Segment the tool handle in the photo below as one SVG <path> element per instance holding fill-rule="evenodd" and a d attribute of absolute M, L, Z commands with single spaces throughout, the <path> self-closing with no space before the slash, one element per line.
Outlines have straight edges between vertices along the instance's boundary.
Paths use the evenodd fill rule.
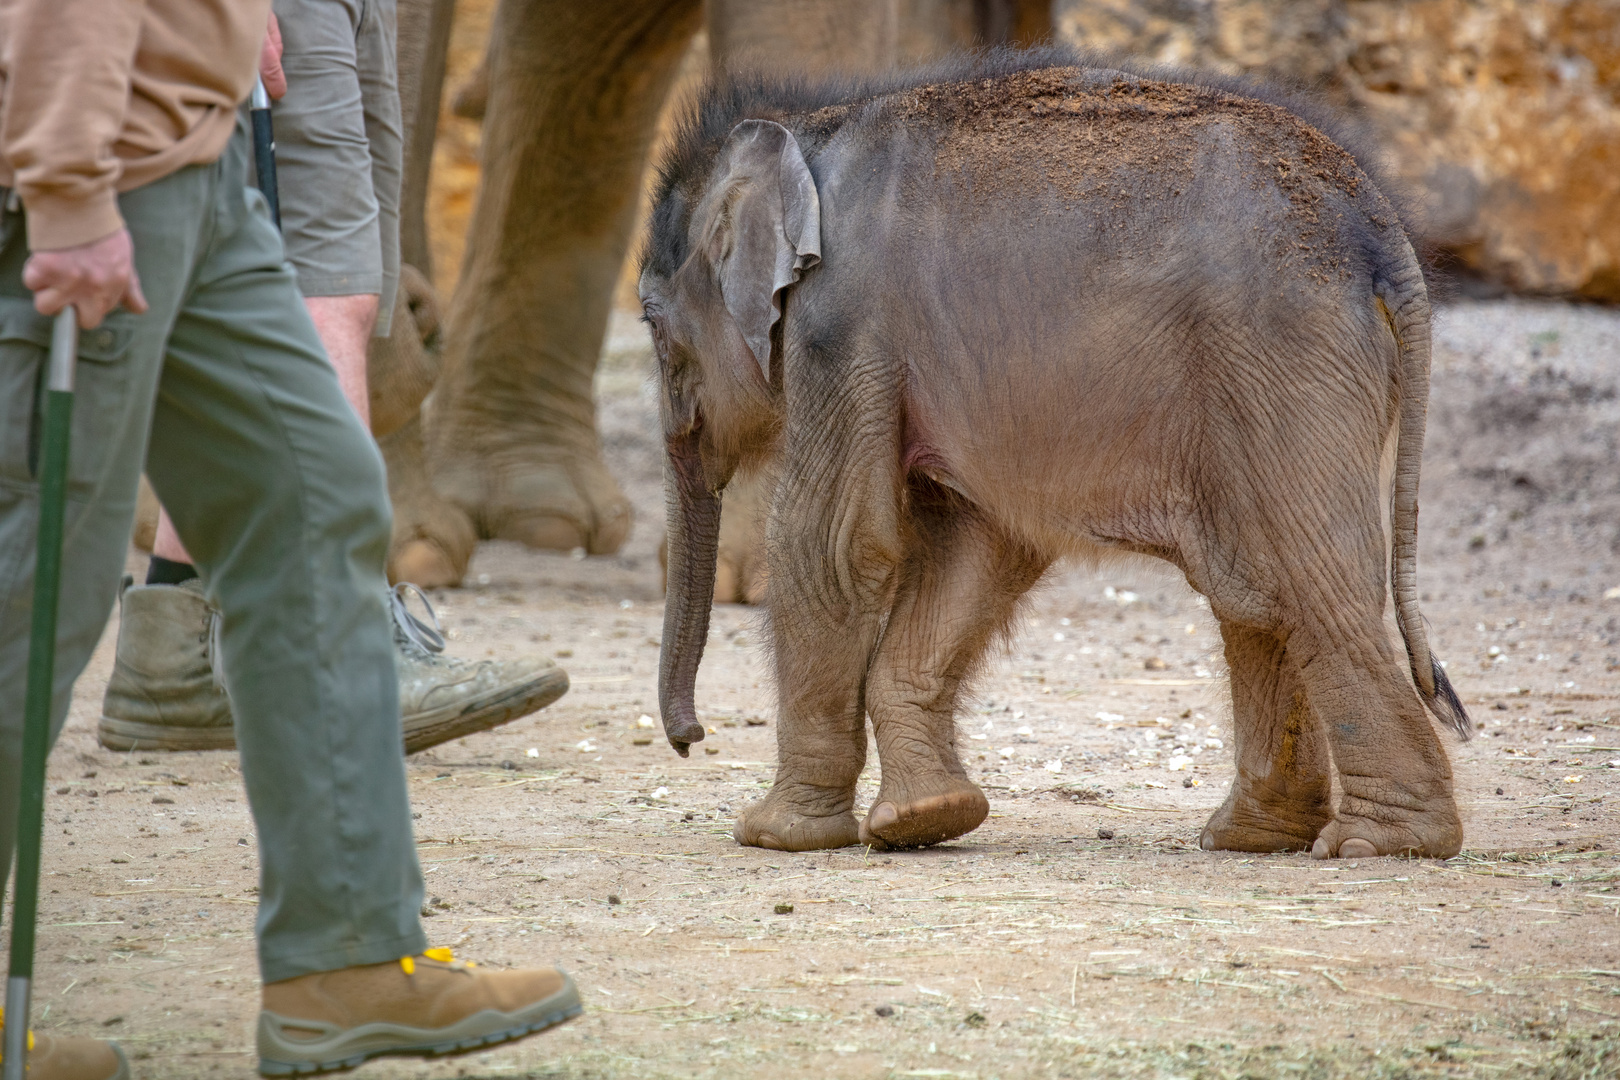
<path fill-rule="evenodd" d="M 55 645 L 61 570 L 68 464 L 78 332 L 76 310 L 70 305 L 55 317 L 49 359 L 41 467 L 39 475 L 39 521 L 31 631 L 26 682 L 12 924 L 3 1047 L 3 1080 L 24 1080 L 41 856 L 45 768 L 49 750 L 54 684 Z"/>
<path fill-rule="evenodd" d="M 79 333 L 76 309 L 70 304 L 56 315 L 53 322 L 47 390 L 70 392 L 74 390 Z"/>
<path fill-rule="evenodd" d="M 261 79 L 256 81 L 251 97 L 249 113 L 251 122 L 257 185 L 268 202 L 273 222 L 279 230 L 281 223 L 275 161 L 275 147 L 270 99 Z"/>

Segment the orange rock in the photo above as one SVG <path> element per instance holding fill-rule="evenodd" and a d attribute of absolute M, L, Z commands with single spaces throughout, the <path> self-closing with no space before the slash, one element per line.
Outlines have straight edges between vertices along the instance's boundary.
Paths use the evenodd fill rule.
<path fill-rule="evenodd" d="M 1059 0 L 1059 32 L 1078 44 L 1157 60 L 1246 74 L 1272 74 L 1321 87 L 1332 102 L 1359 109 L 1390 154 L 1392 170 L 1421 202 L 1423 233 L 1475 273 L 1521 292 L 1566 294 L 1620 303 L 1620 7 L 1611 0 L 1303 0 L 1281 5 L 1264 0 L 1216 0 L 1196 6 L 1147 0 Z"/>

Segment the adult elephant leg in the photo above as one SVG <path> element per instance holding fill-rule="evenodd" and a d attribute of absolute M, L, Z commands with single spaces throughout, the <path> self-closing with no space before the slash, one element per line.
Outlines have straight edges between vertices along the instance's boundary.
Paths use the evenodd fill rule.
<path fill-rule="evenodd" d="M 1273 634 L 1224 621 L 1221 626 L 1231 683 L 1236 776 L 1226 800 L 1209 819 L 1200 839 L 1203 849 L 1266 852 L 1308 849 L 1332 816 L 1330 756 L 1326 734 L 1281 640 Z"/>
<path fill-rule="evenodd" d="M 913 494 L 913 551 L 902 567 L 895 604 L 867 679 L 866 705 L 872 719 L 882 770 L 880 789 L 860 829 L 861 843 L 906 849 L 940 843 L 971 831 L 983 821 L 989 809 L 985 795 L 967 777 L 957 752 L 955 714 L 963 681 L 981 661 L 994 636 L 1007 626 L 1019 598 L 1039 579 L 1049 562 L 987 522 L 977 511 L 951 495 L 933 489 Z"/>
<path fill-rule="evenodd" d="M 480 536 L 518 540 L 535 547 L 609 553 L 621 546 L 632 524 L 630 506 L 600 458 L 591 381 L 606 329 L 612 291 L 633 230 L 641 180 L 658 113 L 701 16 L 700 0 L 652 0 L 607 4 L 559 0 L 502 0 L 492 31 L 501 45 L 491 53 L 490 96 L 483 129 L 480 188 L 447 336 L 444 370 L 429 413 L 429 457 L 437 490 L 467 513 Z"/>
<path fill-rule="evenodd" d="M 434 386 L 439 370 L 439 353 L 435 347 L 440 324 L 433 289 L 413 267 L 404 265 L 389 338 L 373 340 L 367 355 L 372 430 L 386 465 L 394 522 L 387 570 L 392 581 L 408 581 L 425 588 L 459 585 L 477 542 L 466 516 L 435 492 L 425 462 L 421 425 L 421 403 Z"/>
<path fill-rule="evenodd" d="M 398 0 L 397 57 L 402 129 L 404 147 L 400 213 L 401 261 L 414 267 L 431 282 L 433 274 L 425 211 L 450 40 L 455 0 Z"/>
<path fill-rule="evenodd" d="M 452 587 L 459 584 L 478 542 L 466 516 L 439 496 L 432 485 L 424 455 L 420 417 L 416 417 L 377 441 L 386 465 L 390 500 L 393 506 L 393 528 L 387 572 L 391 582 L 407 581 L 425 588 Z"/>

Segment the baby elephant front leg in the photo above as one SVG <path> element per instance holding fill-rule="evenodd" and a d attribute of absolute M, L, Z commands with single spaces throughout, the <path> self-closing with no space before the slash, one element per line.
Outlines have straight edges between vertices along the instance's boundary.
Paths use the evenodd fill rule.
<path fill-rule="evenodd" d="M 965 776 L 954 746 L 954 722 L 948 710 L 944 714 L 915 705 L 873 711 L 882 773 L 880 790 L 860 829 L 860 842 L 881 848 L 916 848 L 944 842 L 972 831 L 988 817 L 989 803 L 980 789 Z"/>
<path fill-rule="evenodd" d="M 972 831 L 988 817 L 988 800 L 967 777 L 956 748 L 955 714 L 962 683 L 1010 617 L 1015 604 L 1046 568 L 1044 563 L 967 508 L 918 500 L 915 513 L 918 548 L 904 566 L 890 620 L 868 677 L 867 704 L 873 722 L 882 770 L 881 788 L 859 832 L 862 843 L 901 848 L 938 844 Z"/>

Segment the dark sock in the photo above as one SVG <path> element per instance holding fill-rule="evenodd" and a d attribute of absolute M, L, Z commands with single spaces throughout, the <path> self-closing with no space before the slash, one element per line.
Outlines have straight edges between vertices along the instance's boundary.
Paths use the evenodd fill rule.
<path fill-rule="evenodd" d="M 150 561 L 145 585 L 176 585 L 200 577 L 194 564 L 167 559 L 153 554 Z"/>

